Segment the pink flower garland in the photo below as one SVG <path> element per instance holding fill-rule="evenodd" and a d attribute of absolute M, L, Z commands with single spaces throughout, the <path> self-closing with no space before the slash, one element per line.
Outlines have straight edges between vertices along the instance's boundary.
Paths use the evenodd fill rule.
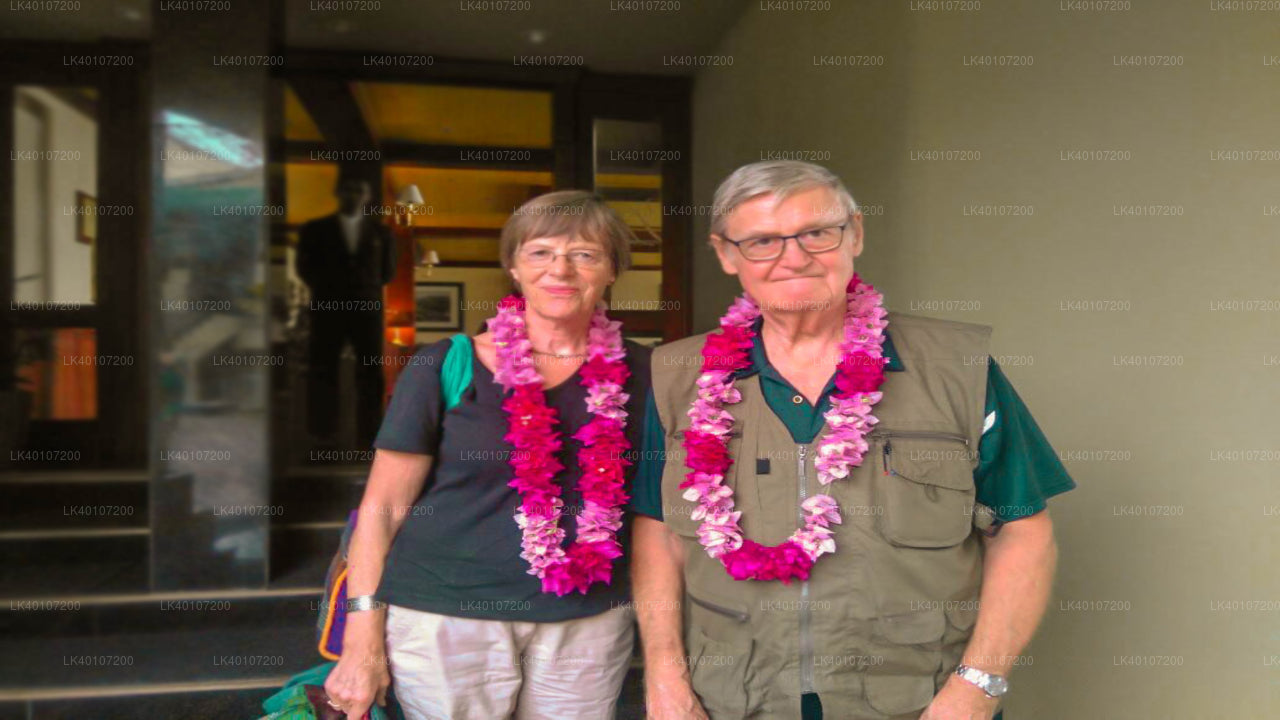
<path fill-rule="evenodd" d="M 602 303 L 592 317 L 588 337 L 587 361 L 580 370 L 581 382 L 587 391 L 586 406 L 593 417 L 572 436 L 583 444 L 577 456 L 582 475 L 577 484 L 584 506 L 576 521 L 577 539 L 567 548 L 561 547 L 566 533 L 560 526 L 563 504 L 555 475 L 565 467 L 555 457 L 563 442 L 556 430 L 557 412 L 546 404 L 541 378 L 534 364 L 524 316 L 525 298 L 512 295 L 500 301 L 496 317 L 489 324 L 496 345 L 497 365 L 495 380 L 511 393 L 501 404 L 508 419 L 508 431 L 503 438 L 515 448 L 509 462 L 515 478 L 508 484 L 520 493 L 521 505 L 514 518 L 522 531 L 522 556 L 531 566 L 529 572 L 542 580 L 542 592 L 562 596 L 574 590 L 585 594 L 594 582 L 612 583 L 612 561 L 623 554 L 615 535 L 622 526 L 622 506 L 626 501 L 624 467 L 631 463 L 622 456 L 631 446 L 624 433 L 628 395 L 621 390 L 630 374 L 626 364 L 619 322 L 608 320 Z"/>
<path fill-rule="evenodd" d="M 813 564 L 821 555 L 836 551 L 830 524 L 842 522 L 835 499 L 825 494 L 815 494 L 804 501 L 805 524 L 780 545 L 769 547 L 744 538 L 739 522 L 742 513 L 734 509 L 733 488 L 722 484 L 733 461 L 727 449 L 734 419 L 724 407 L 742 400 L 731 375 L 750 364 L 749 354 L 754 340 L 753 324 L 761 312 L 757 304 L 744 293 L 720 320 L 721 331 L 708 335 L 702 351 L 705 372 L 697 379 L 698 395 L 687 414 L 693 422 L 683 435 L 687 468 L 683 498 L 697 503 L 690 517 L 702 521 L 698 531 L 699 540 L 711 557 L 719 559 L 734 579 L 790 582 L 794 577 L 806 581 Z M 881 352 L 887 312 L 882 306 L 883 297 L 855 274 L 848 285 L 844 332 L 830 410 L 823 415 L 830 429 L 819 445 L 815 462 L 819 482 L 824 486 L 848 476 L 852 468 L 859 467 L 868 448 L 865 436 L 877 421 L 870 410 L 881 398 L 884 359 Z"/>

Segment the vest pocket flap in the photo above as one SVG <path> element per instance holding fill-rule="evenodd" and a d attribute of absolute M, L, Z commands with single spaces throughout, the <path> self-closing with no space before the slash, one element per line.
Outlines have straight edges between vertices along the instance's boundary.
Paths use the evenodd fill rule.
<path fill-rule="evenodd" d="M 917 676 L 867 675 L 864 679 L 864 685 L 867 701 L 877 711 L 890 716 L 908 713 L 926 707 L 934 698 L 935 688 L 932 676 Z"/>
<path fill-rule="evenodd" d="M 747 605 L 707 594 L 700 589 L 696 595 L 686 590 L 686 597 L 694 606 L 740 622 L 746 622 L 751 618 Z"/>
<path fill-rule="evenodd" d="M 876 632 L 884 639 L 895 645 L 904 645 L 921 644 L 937 642 L 943 635 L 946 628 L 946 620 L 942 608 L 931 608 L 922 611 L 897 615 L 883 616 L 876 620 Z"/>
<path fill-rule="evenodd" d="M 921 447 L 919 443 L 904 443 L 894 440 L 888 466 L 891 475 L 920 484 L 937 486 L 954 490 L 966 491 L 974 489 L 973 468 L 969 461 L 959 454 L 965 451 L 959 446 L 939 448 L 935 446 Z M 940 461 L 934 457 L 946 458 Z M 953 458 L 950 453 L 957 453 Z"/>

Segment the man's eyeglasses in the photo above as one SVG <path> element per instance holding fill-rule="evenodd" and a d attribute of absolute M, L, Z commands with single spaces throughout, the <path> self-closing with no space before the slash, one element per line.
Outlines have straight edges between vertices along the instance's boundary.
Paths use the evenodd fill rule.
<path fill-rule="evenodd" d="M 604 260 L 604 253 L 601 251 L 585 249 L 578 249 L 563 253 L 558 253 L 548 248 L 531 248 L 520 253 L 521 259 L 528 265 L 532 267 L 544 267 L 554 262 L 556 258 L 562 255 L 568 258 L 571 264 L 580 268 L 592 268 L 600 266 Z"/>
<path fill-rule="evenodd" d="M 783 254 L 787 240 L 794 238 L 801 248 L 812 254 L 824 253 L 835 249 L 842 243 L 844 230 L 848 223 L 809 230 L 793 235 L 752 238 L 736 241 L 722 235 L 723 239 L 737 248 L 748 261 L 766 261 L 776 259 Z"/>

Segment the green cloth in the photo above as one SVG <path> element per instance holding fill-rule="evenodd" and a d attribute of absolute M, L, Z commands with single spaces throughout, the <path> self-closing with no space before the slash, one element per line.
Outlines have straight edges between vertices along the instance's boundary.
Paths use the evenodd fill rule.
<path fill-rule="evenodd" d="M 1008 522 L 1043 511 L 1049 498 L 1072 489 L 1076 486 L 1026 407 L 994 359 L 989 356 L 984 429 L 979 445 L 979 464 L 974 473 L 977 502 L 992 508 L 999 522 Z M 762 394 L 771 410 L 782 420 L 797 443 L 811 443 L 824 426 L 823 415 L 829 407 L 830 394 L 834 391 L 834 376 L 827 384 L 815 407 L 769 364 L 757 324 L 750 366 L 734 374 L 742 379 L 759 373 Z M 646 400 L 641 456 L 633 483 L 629 508 L 632 512 L 662 520 L 661 480 L 665 464 L 665 434 L 651 390 Z M 887 373 L 906 370 L 893 344 L 890 331 L 886 331 L 882 354 L 889 359 Z"/>
<path fill-rule="evenodd" d="M 307 698 L 304 686 L 309 685 L 323 686 L 329 674 L 336 665 L 336 662 L 326 662 L 292 676 L 281 689 L 262 703 L 263 709 L 268 714 L 259 720 L 316 720 L 315 712 Z M 392 716 L 402 717 L 392 693 L 388 691 L 387 710 L 375 703 L 370 710 L 371 720 L 391 720 Z M 389 708 L 393 714 L 387 713 Z"/>
<path fill-rule="evenodd" d="M 444 360 L 441 370 L 441 383 L 446 412 L 460 403 L 463 392 L 471 384 L 473 371 L 471 340 L 466 334 L 456 334 L 450 338 L 452 344 Z"/>
<path fill-rule="evenodd" d="M 269 714 L 265 717 L 271 720 L 315 720 L 316 716 L 312 707 L 305 694 L 304 685 L 323 685 L 330 671 L 336 666 L 336 662 L 327 662 L 299 673 L 291 677 L 279 691 L 263 702 L 263 709 Z"/>

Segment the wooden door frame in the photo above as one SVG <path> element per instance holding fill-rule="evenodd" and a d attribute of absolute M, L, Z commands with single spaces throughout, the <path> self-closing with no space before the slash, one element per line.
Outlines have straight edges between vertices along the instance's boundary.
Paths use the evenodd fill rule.
<path fill-rule="evenodd" d="M 660 123 L 664 150 L 679 159 L 663 162 L 661 182 L 662 212 L 662 242 L 661 309 L 653 311 L 613 311 L 610 315 L 623 322 L 628 331 L 639 334 L 661 335 L 668 341 L 685 337 L 691 329 L 690 278 L 692 259 L 692 216 L 688 213 L 669 213 L 667 208 L 692 206 L 691 137 L 691 82 L 688 78 L 623 75 L 587 74 L 577 87 L 579 132 L 575 146 L 576 174 L 584 187 L 593 181 L 595 157 L 592 124 L 593 119 L 613 119 Z"/>
<path fill-rule="evenodd" d="M 100 206 L 129 206 L 133 214 L 99 216 L 95 269 L 97 292 L 94 306 L 71 309 L 8 310 L 0 324 L 0 340 L 6 353 L 11 351 L 18 328 L 95 327 L 98 355 L 131 358 L 132 364 L 98 366 L 97 418 L 87 421 L 32 421 L 28 449 L 79 451 L 79 467 L 112 468 L 145 467 L 150 413 L 145 302 L 149 296 L 146 259 L 149 233 L 150 195 L 148 177 L 151 149 L 148 92 L 149 49 L 146 43 L 117 41 L 89 43 L 10 41 L 0 51 L 0 95 L 0 135 L 11 150 L 14 142 L 14 87 L 21 85 L 61 85 L 96 88 L 99 92 L 98 119 L 97 197 Z M 13 301 L 14 243 L 14 177 L 12 161 L 6 161 L 0 172 L 0 301 Z M 108 66 L 68 64 L 67 57 L 86 55 L 132 58 L 132 64 Z M 53 466 L 68 468 L 65 460 Z"/>

